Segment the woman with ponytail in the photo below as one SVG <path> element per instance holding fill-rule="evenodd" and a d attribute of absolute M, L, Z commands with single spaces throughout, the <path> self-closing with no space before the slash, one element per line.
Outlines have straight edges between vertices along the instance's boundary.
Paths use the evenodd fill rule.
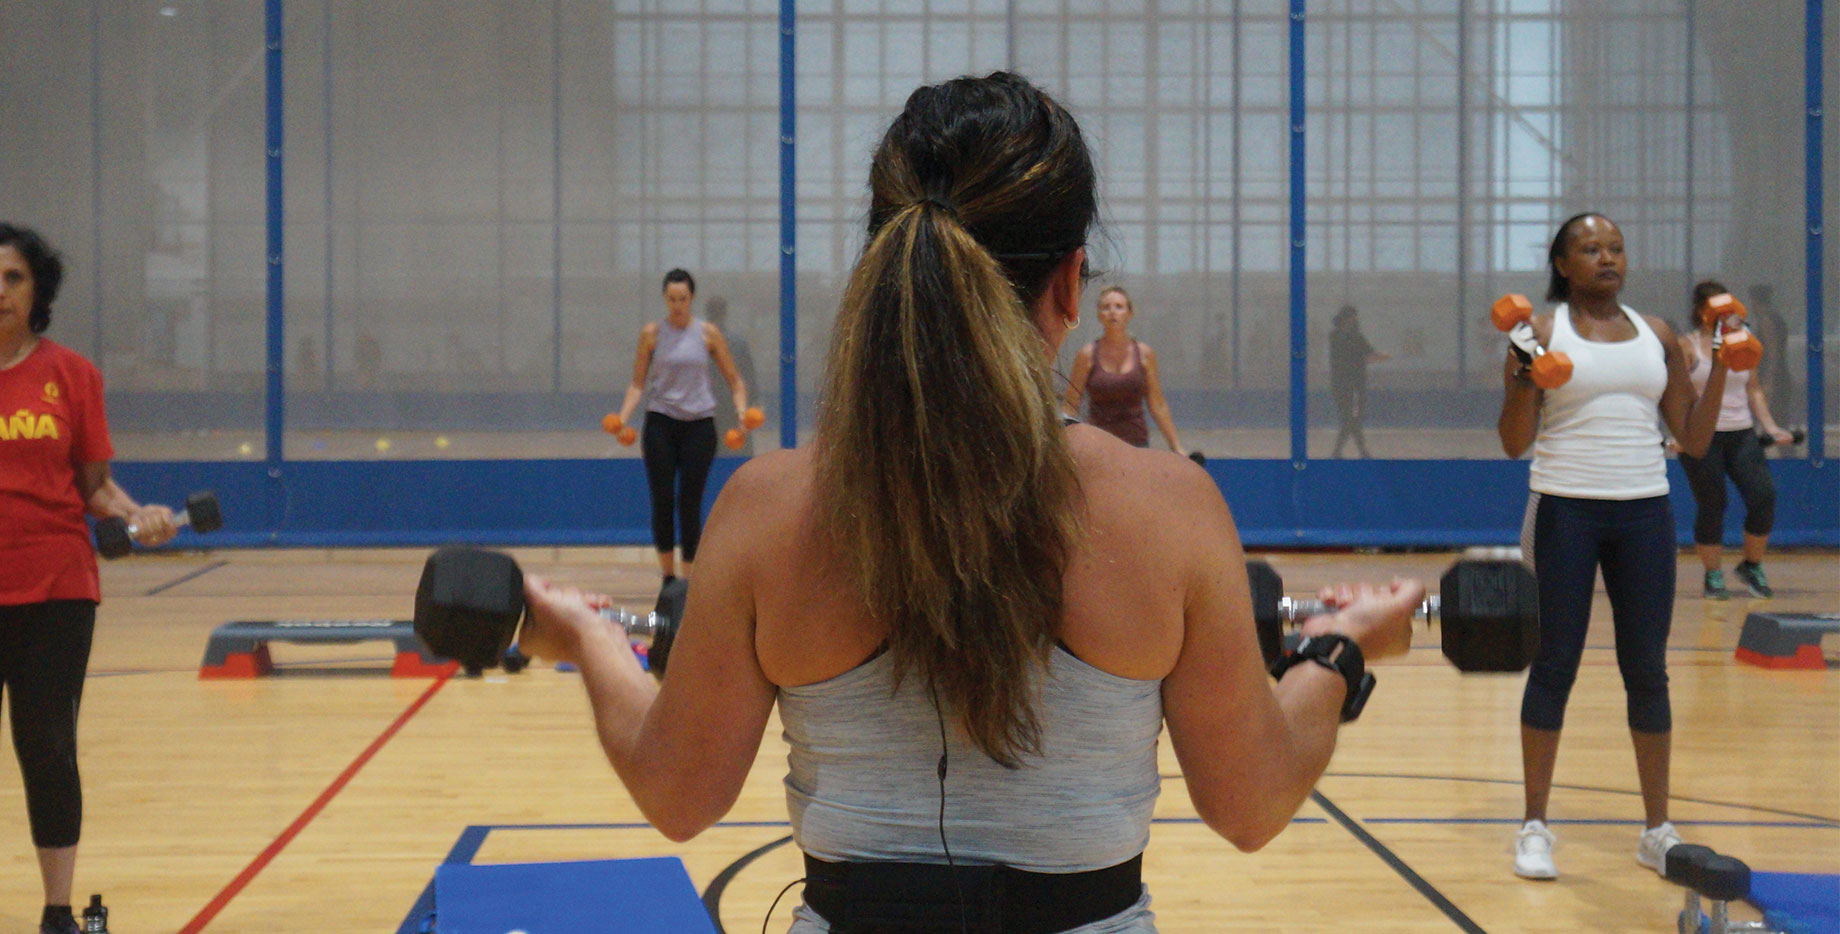
<path fill-rule="evenodd" d="M 578 591 L 527 578 L 532 617 L 521 646 L 581 666 L 604 750 L 644 815 L 671 839 L 689 839 L 721 818 L 736 801 L 775 703 L 790 746 L 787 797 L 807 879 L 792 931 L 953 930 L 1154 932 L 1140 867 L 1158 787 L 1157 742 L 1165 723 L 1197 812 L 1239 848 L 1258 849 L 1286 826 L 1327 764 L 1342 717 L 1358 711 L 1358 662 L 1403 650 L 1423 586 L 1411 581 L 1339 591 L 1339 611 L 1314 619 L 1303 630 L 1325 649 L 1271 681 L 1259 654 L 1241 548 L 1226 504 L 1208 475 L 1180 455 L 1135 448 L 1098 429 L 1061 420 L 1051 364 L 1079 311 L 1096 196 L 1091 156 L 1069 112 L 1020 77 L 1001 73 L 917 89 L 880 143 L 872 163 L 868 242 L 848 284 L 833 337 L 815 445 L 754 458 L 728 482 L 713 508 L 668 677 L 657 687 Z"/>

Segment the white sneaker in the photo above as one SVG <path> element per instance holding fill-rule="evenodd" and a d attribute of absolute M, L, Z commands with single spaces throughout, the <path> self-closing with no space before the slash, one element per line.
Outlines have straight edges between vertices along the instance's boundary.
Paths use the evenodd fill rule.
<path fill-rule="evenodd" d="M 1665 856 L 1671 847 L 1680 843 L 1680 838 L 1671 822 L 1665 822 L 1659 826 L 1645 830 L 1642 834 L 1636 856 L 1638 862 L 1664 876 L 1666 872 Z"/>
<path fill-rule="evenodd" d="M 1548 880 L 1557 878 L 1557 871 L 1552 856 L 1552 850 L 1556 842 L 1555 836 L 1541 820 L 1531 820 L 1526 822 L 1520 830 L 1516 839 L 1514 870 L 1516 875 L 1526 879 Z"/>

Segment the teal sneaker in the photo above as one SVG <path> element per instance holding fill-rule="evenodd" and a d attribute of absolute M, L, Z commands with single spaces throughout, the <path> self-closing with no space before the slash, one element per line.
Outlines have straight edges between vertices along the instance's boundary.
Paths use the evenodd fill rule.
<path fill-rule="evenodd" d="M 1703 598 L 1713 600 L 1728 600 L 1732 595 L 1725 587 L 1723 574 L 1721 570 L 1705 571 L 1703 585 Z"/>
<path fill-rule="evenodd" d="M 1734 569 L 1734 573 L 1744 584 L 1751 594 L 1757 597 L 1766 599 L 1773 598 L 1773 590 L 1769 585 L 1763 569 L 1760 564 L 1745 561 L 1738 564 Z"/>

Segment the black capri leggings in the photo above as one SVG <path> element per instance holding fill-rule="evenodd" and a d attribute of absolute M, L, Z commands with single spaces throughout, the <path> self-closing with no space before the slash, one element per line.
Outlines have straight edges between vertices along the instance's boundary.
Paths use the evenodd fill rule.
<path fill-rule="evenodd" d="M 700 540 L 702 499 L 716 449 L 715 419 L 711 417 L 690 421 L 679 420 L 656 412 L 646 412 L 642 439 L 642 454 L 647 474 L 652 510 L 652 523 L 655 546 L 660 553 L 670 552 L 677 544 L 673 521 L 675 511 L 676 527 L 681 530 L 683 561 L 692 563 Z"/>
<path fill-rule="evenodd" d="M 93 634 L 96 603 L 66 600 L 0 607 L 0 693 L 9 692 L 14 749 L 20 765 L 34 844 L 41 848 L 64 848 L 78 844 L 83 810 L 76 749 L 76 723 Z"/>
<path fill-rule="evenodd" d="M 1523 533 L 1523 553 L 1531 555 L 1538 584 L 1540 647 L 1522 698 L 1521 723 L 1535 729 L 1559 731 L 1584 648 L 1599 565 L 1613 613 L 1616 657 L 1626 691 L 1627 719 L 1631 730 L 1660 734 L 1671 731 L 1671 714 L 1665 665 L 1676 579 L 1675 524 L 1667 496 L 1624 501 L 1579 499 L 1534 493 Z"/>
<path fill-rule="evenodd" d="M 1695 458 L 1681 453 L 1679 460 L 1686 475 L 1697 506 L 1694 528 L 1694 542 L 1701 545 L 1716 545 L 1722 543 L 1726 492 L 1725 478 L 1729 476 L 1737 488 L 1745 506 L 1744 533 L 1764 537 L 1772 531 L 1776 493 L 1756 431 L 1748 429 L 1716 432 L 1704 458 Z"/>

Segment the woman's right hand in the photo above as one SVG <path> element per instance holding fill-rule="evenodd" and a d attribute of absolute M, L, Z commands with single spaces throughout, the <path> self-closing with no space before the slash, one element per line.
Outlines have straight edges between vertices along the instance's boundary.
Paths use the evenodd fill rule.
<path fill-rule="evenodd" d="M 526 574 L 524 578 L 524 593 L 529 616 L 519 635 L 518 647 L 524 654 L 553 661 L 579 664 L 582 644 L 596 634 L 613 626 L 598 610 L 610 605 L 610 599 L 604 595 L 585 592 L 575 587 L 554 585 L 539 576 Z"/>
<path fill-rule="evenodd" d="M 1396 578 L 1388 584 L 1379 586 L 1364 583 L 1323 588 L 1318 597 L 1334 611 L 1311 618 L 1299 628 L 1303 635 L 1341 634 L 1353 639 L 1361 649 L 1365 660 L 1375 660 L 1405 653 L 1410 647 L 1414 614 L 1425 600 L 1426 588 L 1420 580 Z"/>

